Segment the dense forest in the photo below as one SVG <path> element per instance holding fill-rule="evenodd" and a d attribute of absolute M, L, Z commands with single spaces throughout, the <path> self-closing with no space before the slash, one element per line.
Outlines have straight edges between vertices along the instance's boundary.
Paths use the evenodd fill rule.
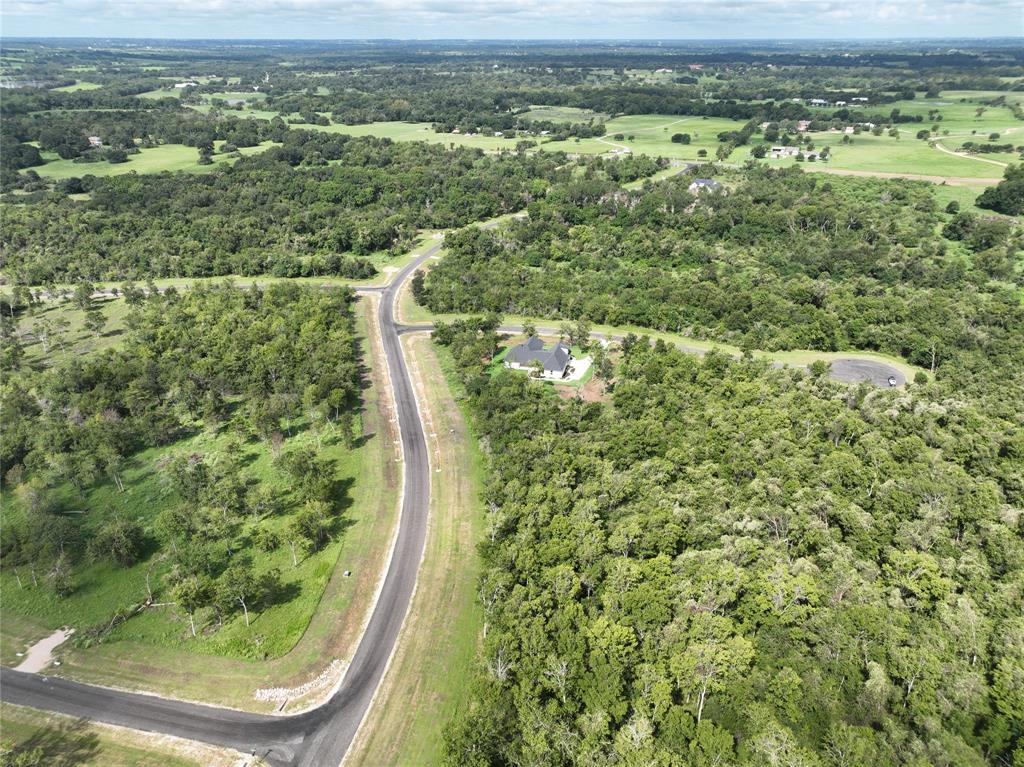
<path fill-rule="evenodd" d="M 123 568 L 147 559 L 159 566 L 160 581 L 146 579 L 150 602 L 158 589 L 187 613 L 195 637 L 202 616 L 218 625 L 236 613 L 244 614 L 288 595 L 278 588 L 277 575 L 253 564 L 253 543 L 267 551 L 288 544 L 296 563 L 298 551 L 322 548 L 336 527 L 345 490 L 337 484 L 332 463 L 309 448 L 282 449 L 295 428 L 336 429 L 351 443 L 361 379 L 349 290 L 324 291 L 284 284 L 266 290 L 198 286 L 186 294 L 146 292 L 128 285 L 124 299 L 133 305 L 126 336 L 117 348 L 84 357 L 67 354 L 58 341 L 46 341 L 44 328 L 35 331 L 51 349 L 54 365 L 38 370 L 19 363 L 18 341 L 5 320 L 2 431 L 5 502 L 2 565 L 18 582 L 17 595 L 7 591 L 8 601 L 22 599 L 35 588 L 63 598 L 76 592 L 79 571 L 101 560 Z M 92 508 L 86 499 L 92 487 L 108 484 L 125 494 L 140 451 L 165 446 L 155 468 L 163 489 L 157 518 L 136 517 L 115 504 Z M 276 469 L 289 479 L 287 493 L 274 488 L 246 469 L 246 441 L 260 440 L 274 452 Z M 210 454 L 173 450 L 174 443 L 202 429 L 235 432 L 222 453 Z M 84 632 L 99 637 L 143 608 L 109 604 L 114 619 Z M 290 519 L 286 537 L 276 531 L 282 514 Z M 75 299 L 89 304 L 88 292 Z"/>
<path fill-rule="evenodd" d="M 814 765 L 1016 765 L 1024 754 L 1024 532 L 1019 511 L 1024 500 L 1024 439 L 1018 410 L 1004 417 L 985 413 L 939 382 L 891 392 L 831 383 L 820 366 L 807 373 L 709 353 L 703 360 L 632 335 L 623 342 L 608 404 L 565 399 L 511 371 L 491 375 L 480 362 L 496 351 L 495 319 L 443 325 L 435 335 L 458 360 L 490 466 L 479 598 L 486 612 L 480 666 L 470 700 L 445 735 L 450 765 Z"/>
<path fill-rule="evenodd" d="M 721 175 L 724 191 L 695 195 L 688 190 L 692 174 L 627 193 L 600 179 L 580 178 L 529 204 L 529 217 L 501 233 L 469 230 L 447 238 L 448 256 L 413 284 L 418 300 L 435 312 L 493 312 L 646 327 L 725 341 L 748 349 L 872 349 L 892 353 L 944 375 L 970 377 L 1024 369 L 1024 312 L 1014 280 L 1019 280 L 1020 234 L 1009 222 L 962 213 L 952 216 L 938 209 L 930 185 L 905 181 L 825 178 L 797 170 L 750 169 Z"/>
<path fill-rule="evenodd" d="M 3 206 L 4 241 L 0 248 L 2 267 L 20 283 L 183 276 L 254 275 L 368 277 L 376 270 L 362 257 L 379 250 L 407 250 L 419 229 L 457 226 L 520 209 L 550 181 L 568 176 L 559 154 L 485 156 L 478 150 L 296 131 L 283 135 L 284 143 L 253 157 L 240 159 L 234 167 L 201 175 L 167 174 L 87 179 L 31 203 Z M 89 191 L 88 201 L 74 200 L 69 193 Z"/>

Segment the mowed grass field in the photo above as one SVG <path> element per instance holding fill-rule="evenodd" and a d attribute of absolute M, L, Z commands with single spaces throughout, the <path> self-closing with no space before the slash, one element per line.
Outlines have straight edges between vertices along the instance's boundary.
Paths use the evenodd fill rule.
<path fill-rule="evenodd" d="M 940 177 L 963 177 L 996 181 L 1002 176 L 1003 167 L 971 157 L 961 157 L 943 152 L 926 141 L 914 138 L 914 134 L 901 134 L 899 139 L 885 135 L 875 136 L 868 132 L 850 136 L 851 144 L 842 144 L 843 134 L 823 132 L 810 132 L 815 148 L 830 147 L 829 161 L 825 163 L 796 162 L 795 158 L 767 159 L 763 161 L 773 166 L 801 165 L 808 171 L 827 168 L 875 173 L 909 174 Z M 749 148 L 740 148 L 729 159 L 738 162 L 749 155 Z"/>
<path fill-rule="evenodd" d="M 359 125 L 332 124 L 328 126 L 300 125 L 295 127 L 312 130 L 356 136 L 371 136 L 389 138 L 395 141 L 420 141 L 465 147 L 479 148 L 489 152 L 502 149 L 514 150 L 518 139 L 507 139 L 491 135 L 479 134 L 471 136 L 464 134 L 438 133 L 433 130 L 431 123 L 411 123 L 390 121 Z"/>
<path fill-rule="evenodd" d="M 237 763 L 237 753 L 205 745 L 157 735 L 91 723 L 71 717 L 0 702 L 0 727 L 4 741 L 15 749 L 15 754 L 38 750 L 42 758 L 32 765 L 52 765 L 60 767 L 230 767 Z"/>
<path fill-rule="evenodd" d="M 85 81 L 77 81 L 74 84 L 51 89 L 56 92 L 73 92 L 99 89 L 103 87 L 101 84 Z"/>
<path fill-rule="evenodd" d="M 197 148 L 178 144 L 165 144 L 151 148 L 141 148 L 138 154 L 130 154 L 127 162 L 114 164 L 106 162 L 76 163 L 72 160 L 52 159 L 45 164 L 31 168 L 42 177 L 58 180 L 89 175 L 100 177 L 119 175 L 130 172 L 143 173 L 157 173 L 167 171 L 185 171 L 195 173 L 209 172 L 222 165 L 234 162 L 235 158 L 229 155 L 214 153 L 212 165 L 200 165 L 198 161 L 199 156 Z M 258 154 L 274 144 L 268 141 L 257 146 L 238 148 L 242 155 Z M 219 142 L 215 147 L 218 151 L 223 142 Z"/>
<path fill-rule="evenodd" d="M 538 120 L 543 120 L 555 122 L 575 122 L 604 121 L 609 117 L 605 114 L 586 109 L 564 106 L 530 105 L 530 110 L 520 115 L 520 119 L 529 121 Z"/>

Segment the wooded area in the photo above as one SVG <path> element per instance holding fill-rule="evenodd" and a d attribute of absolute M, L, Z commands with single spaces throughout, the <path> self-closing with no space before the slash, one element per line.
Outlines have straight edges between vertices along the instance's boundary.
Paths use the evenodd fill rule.
<path fill-rule="evenodd" d="M 1008 282 L 1020 257 L 1021 234 L 1007 222 L 940 211 L 929 184 L 872 179 L 824 178 L 797 171 L 755 167 L 719 175 L 727 188 L 718 193 L 691 193 L 689 183 L 703 169 L 633 192 L 618 191 L 608 180 L 582 177 L 529 204 L 529 217 L 500 233 L 469 229 L 446 239 L 448 255 L 412 286 L 419 301 L 435 312 L 492 312 L 645 327 L 730 343 L 748 349 L 880 350 L 958 380 L 965 389 L 1016 388 L 1021 369 L 1024 313 L 1017 290 Z"/>
<path fill-rule="evenodd" d="M 245 290 L 229 286 L 149 293 L 129 288 L 125 299 L 134 305 L 125 339 L 115 349 L 83 358 L 68 355 L 52 340 L 53 366 L 38 370 L 18 365 L 17 337 L 5 333 L 6 359 L 16 365 L 3 380 L 2 453 L 6 494 L 3 552 L 8 607 L 37 593 L 75 600 L 79 573 L 104 560 L 124 569 L 147 560 L 146 591 L 134 605 L 107 604 L 102 622 L 83 629 L 83 640 L 97 640 L 155 600 L 174 604 L 187 615 L 193 637 L 210 622 L 216 627 L 238 612 L 249 624 L 251 611 L 295 595 L 280 586 L 280 574 L 263 566 L 264 553 L 287 546 L 294 567 L 303 553 L 319 551 L 338 529 L 348 489 L 337 479 L 333 463 L 312 446 L 294 447 L 288 438 L 299 432 L 313 433 L 317 447 L 331 439 L 353 446 L 361 377 L 348 290 L 321 291 L 288 284 Z M 182 451 L 176 444 L 203 430 L 224 436 L 223 449 L 208 453 Z M 253 461 L 253 443 L 272 454 L 275 471 L 287 479 L 286 488 L 246 467 Z M 140 508 L 140 500 L 154 489 L 132 487 L 129 475 L 139 477 L 140 462 L 145 474 L 156 475 L 157 494 Z M 116 488 L 109 504 L 98 508 L 88 501 L 93 488 L 106 485 Z M 146 466 L 139 453 L 161 447 L 152 463 Z"/>
<path fill-rule="evenodd" d="M 627 337 L 614 378 L 611 404 L 566 400 L 512 370 L 491 377 L 479 362 L 497 346 L 494 319 L 442 327 L 437 335 L 463 368 L 475 421 L 490 462 L 480 600 L 485 609 L 484 646 L 472 698 L 447 735 L 449 765 L 869 765 L 978 765 L 1011 763 L 1024 726 L 1021 517 L 1024 449 L 1017 413 L 996 416 L 963 401 L 940 383 L 888 391 L 830 383 L 821 367 L 804 374 L 710 352 L 702 361 L 659 342 Z"/>
<path fill-rule="evenodd" d="M 90 192 L 89 200 L 82 202 L 60 193 L 26 205 L 4 206 L 4 239 L 0 255 L 17 282 L 33 285 L 70 281 L 244 275 L 369 277 L 377 270 L 362 257 L 381 250 L 402 251 L 410 246 L 418 229 L 456 226 L 518 210 L 550 180 L 567 176 L 557 155 L 486 157 L 480 151 L 297 131 L 284 134 L 283 145 L 239 161 L 235 167 L 202 175 L 172 174 L 114 177 L 76 184 L 65 192 Z"/>

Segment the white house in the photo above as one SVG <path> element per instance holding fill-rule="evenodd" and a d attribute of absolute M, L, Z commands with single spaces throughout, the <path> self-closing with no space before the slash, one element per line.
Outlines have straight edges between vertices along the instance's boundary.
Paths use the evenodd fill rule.
<path fill-rule="evenodd" d="M 688 187 L 688 191 L 692 194 L 700 194 L 706 192 L 715 192 L 724 190 L 723 184 L 713 179 L 699 178 L 693 181 Z"/>

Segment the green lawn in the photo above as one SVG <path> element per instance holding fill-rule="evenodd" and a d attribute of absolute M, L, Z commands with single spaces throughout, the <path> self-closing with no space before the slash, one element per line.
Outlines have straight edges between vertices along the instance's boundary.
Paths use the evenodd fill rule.
<path fill-rule="evenodd" d="M 478 148 L 490 151 L 501 149 L 514 149 L 518 139 L 506 139 L 487 134 L 478 134 L 471 136 L 465 134 L 439 133 L 435 132 L 429 123 L 411 123 L 392 121 L 358 125 L 333 124 L 328 126 L 302 125 L 296 127 L 334 133 L 338 133 L 356 136 L 376 136 L 399 141 L 417 141 Z"/>
<path fill-rule="evenodd" d="M 994 215 L 992 211 L 983 209 L 976 206 L 975 201 L 983 189 L 977 187 L 945 185 L 937 185 L 934 189 L 935 196 L 940 208 L 944 210 L 950 202 L 955 201 L 959 203 L 961 211 L 988 216 Z"/>
<path fill-rule="evenodd" d="M 875 136 L 867 132 L 851 136 L 852 144 L 842 144 L 843 134 L 824 132 L 810 132 L 815 148 L 830 147 L 829 161 L 820 165 L 838 169 L 876 173 L 896 173 L 946 177 L 961 177 L 998 180 L 1002 175 L 1002 168 L 987 162 L 946 154 L 923 140 L 916 139 L 913 134 L 902 133 L 899 139 L 885 135 Z M 807 170 L 814 170 L 816 163 L 799 163 L 793 158 L 764 160 L 771 166 L 803 165 Z M 741 147 L 730 159 L 739 160 L 749 156 L 749 147 Z"/>
<path fill-rule="evenodd" d="M 139 153 L 130 155 L 127 162 L 114 164 L 106 162 L 76 163 L 72 160 L 54 159 L 41 166 L 31 168 L 41 176 L 58 180 L 89 175 L 104 177 L 132 172 L 143 173 L 156 173 L 166 171 L 184 171 L 198 173 L 211 171 L 223 164 L 231 164 L 235 158 L 229 155 L 217 154 L 213 156 L 214 164 L 201 166 L 198 162 L 198 150 L 194 147 L 177 144 L 165 144 L 151 148 L 141 148 Z M 274 144 L 268 141 L 253 147 L 239 148 L 239 152 L 244 155 L 257 154 Z M 218 148 L 223 143 L 218 141 Z"/>
<path fill-rule="evenodd" d="M 202 767 L 227 767 L 235 761 L 236 754 L 217 748 L 120 728 L 107 727 L 71 717 L 0 702 L 0 727 L 5 745 L 10 744 L 17 751 L 40 749 L 43 761 L 32 762 L 37 765 L 60 765 L 64 767 Z"/>
<path fill-rule="evenodd" d="M 541 120 L 557 122 L 587 122 L 592 119 L 596 121 L 603 121 L 607 119 L 607 115 L 587 109 L 563 106 L 531 105 L 528 111 L 518 116 L 523 120 Z"/>
<path fill-rule="evenodd" d="M 99 89 L 103 87 L 101 84 L 85 81 L 77 81 L 75 84 L 51 89 L 56 92 L 72 92 Z"/>
<path fill-rule="evenodd" d="M 990 132 L 1024 124 L 1014 118 L 1010 109 L 1004 106 L 994 107 L 980 103 L 1004 95 L 1009 102 L 1022 101 L 1020 93 L 984 91 L 944 91 L 936 98 L 927 98 L 922 94 L 912 101 L 898 101 L 891 104 L 881 105 L 876 109 L 867 107 L 866 112 L 880 112 L 886 114 L 893 109 L 899 109 L 903 115 L 921 115 L 924 121 L 920 124 L 904 124 L 900 127 L 916 130 L 939 124 L 940 131 L 947 130 L 951 133 L 969 133 L 974 131 L 983 136 Z M 928 112 L 936 109 L 942 119 L 938 121 L 929 120 Z M 984 110 L 980 116 L 975 113 L 979 107 Z"/>
<path fill-rule="evenodd" d="M 210 94 L 206 94 L 205 98 L 208 102 L 214 99 L 220 99 L 225 101 L 232 100 L 259 101 L 264 101 L 267 97 L 266 92 L 250 91 L 232 91 Z"/>
<path fill-rule="evenodd" d="M 632 115 L 615 118 L 606 123 L 606 135 L 600 138 L 581 139 L 578 143 L 572 139 L 557 145 L 566 151 L 590 154 L 602 154 L 625 146 L 633 153 L 691 161 L 699 161 L 698 151 L 705 150 L 708 158 L 713 160 L 719 143 L 717 136 L 719 132 L 736 130 L 744 125 L 743 121 L 695 116 L 661 115 Z M 671 142 L 671 136 L 677 133 L 690 134 L 691 144 L 679 144 Z"/>
<path fill-rule="evenodd" d="M 184 89 L 175 89 L 172 84 L 165 87 L 137 94 L 138 98 L 152 99 L 171 98 L 180 98 L 183 94 Z"/>

